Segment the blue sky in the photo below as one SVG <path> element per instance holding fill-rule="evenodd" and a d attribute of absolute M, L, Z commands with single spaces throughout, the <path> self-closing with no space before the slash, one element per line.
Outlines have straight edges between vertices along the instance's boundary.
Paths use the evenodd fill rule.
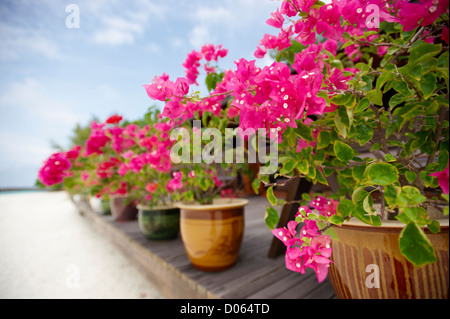
<path fill-rule="evenodd" d="M 29 0 L 1 1 L 0 7 L 0 187 L 27 187 L 33 185 L 40 165 L 52 152 L 50 140 L 66 147 L 69 142 L 68 138 L 77 123 L 86 124 L 94 115 L 103 120 L 111 114 L 118 113 L 130 120 L 138 119 L 153 102 L 148 98 L 142 85 L 150 82 L 154 76 L 167 72 L 173 80 L 185 74 L 182 65 L 188 52 L 206 43 L 221 44 L 230 51 L 228 56 L 219 63 L 223 69 L 234 68 L 233 60 L 243 57 L 252 61 L 256 46 L 265 33 L 278 33 L 275 29 L 265 24 L 266 20 L 281 2 L 270 0 L 202 0 L 198 1 L 152 0 L 85 0 L 81 1 Z M 71 12 L 66 12 L 66 7 L 74 3 L 79 9 L 79 28 L 67 28 L 66 20 Z M 270 58 L 258 61 L 260 66 L 270 63 Z"/>

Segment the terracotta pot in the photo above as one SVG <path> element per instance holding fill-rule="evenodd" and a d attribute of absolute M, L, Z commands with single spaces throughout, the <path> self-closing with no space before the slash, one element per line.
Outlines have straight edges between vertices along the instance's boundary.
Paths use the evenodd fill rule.
<path fill-rule="evenodd" d="M 138 205 L 138 221 L 141 232 L 149 239 L 172 239 L 177 237 L 179 232 L 180 210 L 176 207 L 151 207 L 143 205 Z"/>
<path fill-rule="evenodd" d="M 191 263 L 195 268 L 205 271 L 219 271 L 224 270 L 234 265 L 237 260 L 244 232 L 244 207 L 248 204 L 248 200 L 244 199 L 231 198 L 225 199 L 216 199 L 212 205 L 177 205 L 180 209 L 180 229 L 184 247 Z"/>
<path fill-rule="evenodd" d="M 110 205 L 111 213 L 115 221 L 126 221 L 135 220 L 137 216 L 138 211 L 136 207 L 133 203 L 128 203 L 127 198 L 123 196 L 112 196 L 110 199 Z"/>
<path fill-rule="evenodd" d="M 382 227 L 370 226 L 356 220 L 342 226 L 333 228 L 339 239 L 332 242 L 334 264 L 330 265 L 329 277 L 338 298 L 345 299 L 438 299 L 449 297 L 449 226 L 448 219 L 441 222 L 441 233 L 433 234 L 426 230 L 427 235 L 435 249 L 437 262 L 421 267 L 417 267 L 412 264 L 402 255 L 398 246 L 399 236 L 403 225 L 397 221 L 386 221 Z M 379 283 L 378 288 L 375 283 Z"/>

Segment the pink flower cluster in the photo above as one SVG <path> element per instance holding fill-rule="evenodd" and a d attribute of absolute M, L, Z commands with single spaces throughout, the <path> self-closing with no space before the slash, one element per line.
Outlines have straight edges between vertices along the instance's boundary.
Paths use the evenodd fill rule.
<path fill-rule="evenodd" d="M 323 60 L 327 57 L 323 50 L 323 43 L 313 44 L 301 52 L 296 54 L 294 64 L 292 65 L 293 71 L 285 64 L 280 62 L 275 62 L 271 65 L 260 69 L 255 66 L 255 61 L 249 61 L 242 59 L 236 62 L 237 68 L 230 80 L 224 84 L 234 99 L 231 106 L 237 109 L 240 116 L 239 126 L 244 130 L 248 128 L 258 129 L 263 128 L 268 131 L 277 132 L 281 135 L 288 126 L 296 128 L 296 120 L 305 120 L 306 116 L 317 114 L 321 114 L 335 110 L 335 105 L 328 106 L 325 100 L 317 94 L 321 91 L 327 89 L 344 89 L 348 87 L 346 83 L 353 76 L 344 76 L 342 71 L 325 64 Z M 323 73 L 324 67 L 328 69 L 329 76 L 325 77 Z M 350 72 L 357 72 L 353 69 L 345 69 Z"/>
<path fill-rule="evenodd" d="M 326 235 L 321 235 L 315 222 L 311 220 L 305 220 L 304 226 L 303 226 L 298 235 L 296 230 L 298 223 L 295 221 L 288 222 L 287 227 L 279 228 L 272 231 L 273 235 L 282 241 L 287 247 L 285 258 L 286 268 L 290 270 L 304 274 L 307 268 L 311 268 L 315 271 L 318 281 L 321 282 L 327 277 L 329 264 L 331 263 L 330 258 L 332 254 L 331 241 L 330 237 Z M 309 244 L 305 244 L 305 242 L 309 242 Z"/>
<path fill-rule="evenodd" d="M 67 154 L 63 152 L 53 154 L 46 160 L 41 168 L 38 173 L 38 178 L 44 185 L 49 186 L 63 182 L 64 177 L 68 176 L 69 172 L 68 172 L 72 165 Z M 71 153 L 69 156 L 73 156 Z"/>
<path fill-rule="evenodd" d="M 317 42 L 317 33 L 326 38 L 344 43 L 348 40 L 343 38 L 344 31 L 353 36 L 363 35 L 364 31 L 376 30 L 379 26 L 375 21 L 380 23 L 384 21 L 402 23 L 404 31 L 410 31 L 419 26 L 426 26 L 431 24 L 443 13 L 448 12 L 449 0 L 421 0 L 417 3 L 411 3 L 407 0 L 390 1 L 386 0 L 333 0 L 329 3 L 320 7 L 315 6 L 315 0 L 284 0 L 281 6 L 281 10 L 277 9 L 265 23 L 281 30 L 278 36 L 266 34 L 260 42 L 255 52 L 255 56 L 259 58 L 263 57 L 268 49 L 282 50 L 290 46 L 290 38 L 294 38 L 297 42 L 307 45 Z M 346 54 L 356 60 L 357 45 L 353 45 L 346 48 Z M 291 19 L 301 13 L 302 18 L 297 20 Z M 383 48 L 379 53 L 385 53 L 388 48 Z M 285 28 L 286 20 L 290 21 Z M 378 37 L 374 35 L 370 40 Z M 341 23 L 341 20 L 347 23 Z"/>
<path fill-rule="evenodd" d="M 182 177 L 183 179 L 183 174 L 180 172 L 173 172 L 172 177 L 173 175 L 173 179 L 171 179 L 168 183 L 166 187 L 169 192 L 171 193 L 182 188 L 183 186 Z"/>
<path fill-rule="evenodd" d="M 140 146 L 139 152 L 134 152 L 130 150 L 122 153 L 121 156 L 124 160 L 122 161 L 118 170 L 119 175 L 123 176 L 130 171 L 137 174 L 147 167 L 149 167 L 163 173 L 169 173 L 172 167 L 170 156 L 170 151 L 173 144 L 168 133 L 172 129 L 173 125 L 164 122 L 155 124 L 155 129 L 161 132 L 159 135 L 155 135 L 147 136 L 148 128 L 145 128 L 137 132 L 132 136 L 137 140 L 136 144 Z M 123 132 L 127 132 L 128 126 Z M 127 134 L 130 134 L 129 129 Z"/>
<path fill-rule="evenodd" d="M 298 234 L 296 230 L 298 222 L 294 221 L 288 222 L 287 227 L 279 228 L 272 231 L 273 235 L 279 239 L 286 245 L 287 249 L 285 257 L 286 267 L 291 270 L 296 272 L 305 273 L 306 268 L 312 268 L 316 273 L 318 281 L 321 282 L 327 277 L 329 264 L 332 262 L 330 259 L 332 252 L 330 236 L 321 234 L 316 222 L 307 218 L 314 208 L 321 216 L 330 217 L 336 214 L 338 202 L 331 199 L 327 200 L 324 196 L 319 196 L 310 202 L 312 209 L 308 206 L 301 206 L 296 214 L 303 222 L 303 226 Z"/>
<path fill-rule="evenodd" d="M 208 62 L 212 61 L 212 60 L 217 62 L 219 57 L 222 58 L 226 56 L 229 50 L 222 48 L 222 45 L 215 46 L 212 44 L 203 45 L 200 52 L 193 50 L 189 53 L 186 60 L 182 65 L 186 68 L 186 77 L 189 84 L 194 84 L 198 85 L 197 80 L 199 73 L 198 69 L 201 65 L 200 61 L 204 58 Z M 210 67 L 205 63 L 205 69 L 208 74 L 215 71 L 215 69 Z"/>
<path fill-rule="evenodd" d="M 110 139 L 106 134 L 106 133 L 104 129 L 105 124 L 98 124 L 97 122 L 93 121 L 91 124 L 91 133 L 86 143 L 86 155 L 88 156 L 92 154 L 102 154 L 103 152 L 102 148 L 110 141 Z"/>

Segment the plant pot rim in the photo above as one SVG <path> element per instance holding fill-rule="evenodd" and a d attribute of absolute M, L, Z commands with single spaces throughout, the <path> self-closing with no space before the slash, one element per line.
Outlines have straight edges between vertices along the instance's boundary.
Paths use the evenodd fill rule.
<path fill-rule="evenodd" d="M 371 231 L 380 231 L 384 230 L 399 231 L 406 226 L 405 224 L 397 220 L 383 220 L 381 226 L 375 226 L 367 224 L 353 217 L 349 221 L 345 221 L 341 226 L 334 226 L 336 227 L 340 227 L 353 229 L 357 229 Z M 441 230 L 446 229 L 444 230 L 449 230 L 449 218 L 444 218 L 440 219 L 436 219 L 440 224 Z M 426 225 L 424 228 L 427 229 Z"/>
<path fill-rule="evenodd" d="M 153 207 L 143 204 L 138 204 L 137 207 L 140 210 L 166 210 L 177 209 L 178 207 L 174 205 L 167 205 L 165 206 L 161 205 L 153 206 Z"/>
<path fill-rule="evenodd" d="M 175 203 L 175 207 L 176 206 L 181 209 L 197 210 L 204 211 L 213 209 L 217 209 L 228 208 L 226 209 L 235 208 L 239 208 L 248 205 L 249 201 L 247 199 L 239 198 L 219 198 L 213 200 L 213 204 L 207 204 L 203 205 L 198 203 L 192 203 L 188 204 L 182 203 Z"/>

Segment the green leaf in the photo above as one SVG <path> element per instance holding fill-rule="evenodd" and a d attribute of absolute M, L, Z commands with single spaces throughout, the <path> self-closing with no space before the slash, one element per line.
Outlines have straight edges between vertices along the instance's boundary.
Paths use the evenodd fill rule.
<path fill-rule="evenodd" d="M 420 81 L 422 74 L 422 66 L 419 64 L 418 64 L 410 70 L 409 75 L 410 76 L 414 79 L 418 81 Z"/>
<path fill-rule="evenodd" d="M 389 105 L 392 109 L 393 108 L 399 104 L 405 101 L 406 97 L 402 94 L 398 93 L 396 94 L 390 98 L 389 103 Z"/>
<path fill-rule="evenodd" d="M 366 95 L 369 100 L 375 104 L 381 106 L 383 105 L 382 96 L 382 92 L 375 89 L 370 91 L 366 93 Z"/>
<path fill-rule="evenodd" d="M 411 49 L 409 59 L 409 63 L 413 64 L 414 65 L 420 62 L 428 59 L 438 54 L 441 50 L 441 46 L 440 44 L 436 45 L 427 43 L 423 41 L 420 42 L 422 43 L 420 43 Z"/>
<path fill-rule="evenodd" d="M 274 230 L 279 220 L 279 216 L 277 210 L 272 207 L 267 207 L 266 209 L 265 218 L 265 222 L 268 227 L 270 230 Z"/>
<path fill-rule="evenodd" d="M 409 88 L 407 83 L 405 81 L 399 80 L 401 81 L 397 81 L 393 82 L 393 87 L 396 91 L 405 96 L 411 96 L 412 94 L 412 93 Z"/>
<path fill-rule="evenodd" d="M 317 149 L 321 149 L 327 147 L 330 143 L 331 139 L 331 135 L 330 132 L 326 131 L 320 131 L 318 135 L 317 142 Z"/>
<path fill-rule="evenodd" d="M 386 187 L 385 185 L 385 199 L 388 205 L 392 207 L 395 207 L 397 204 L 397 196 L 401 189 L 400 187 L 391 185 L 387 185 Z"/>
<path fill-rule="evenodd" d="M 345 107 L 340 107 L 337 112 L 337 116 L 338 115 L 341 122 L 346 128 L 349 128 L 350 126 L 350 119 L 349 119 L 347 111 Z"/>
<path fill-rule="evenodd" d="M 369 183 L 375 185 L 388 185 L 393 183 L 398 180 L 398 171 L 393 165 L 386 163 L 376 163 L 368 166 L 366 169 L 365 175 Z"/>
<path fill-rule="evenodd" d="M 381 89 L 386 82 L 393 78 L 393 70 L 389 71 L 380 73 L 382 74 L 377 78 L 376 85 L 376 89 L 377 91 L 381 91 Z"/>
<path fill-rule="evenodd" d="M 344 221 L 345 220 L 341 217 L 337 215 L 334 215 L 330 217 L 330 222 L 333 224 L 338 225 L 342 225 Z"/>
<path fill-rule="evenodd" d="M 397 203 L 399 207 L 405 206 L 416 205 L 422 203 L 426 200 L 425 196 L 421 195 L 420 190 L 415 187 L 411 186 L 403 186 L 401 191 L 397 198 Z"/>
<path fill-rule="evenodd" d="M 396 160 L 394 156 L 389 153 L 385 155 L 385 161 L 388 162 L 395 162 Z"/>
<path fill-rule="evenodd" d="M 428 99 L 435 90 L 436 88 L 436 77 L 435 75 L 431 73 L 428 73 L 424 75 L 422 80 L 420 83 L 420 87 L 423 93 L 425 99 Z"/>
<path fill-rule="evenodd" d="M 272 206 L 276 206 L 278 201 L 277 197 L 274 195 L 273 190 L 273 186 L 270 186 L 267 190 L 267 191 L 266 195 L 269 202 Z"/>
<path fill-rule="evenodd" d="M 418 227 L 417 224 L 411 221 L 403 229 L 400 234 L 399 241 L 399 247 L 401 252 L 410 262 L 419 267 L 423 266 L 427 264 L 432 263 L 436 261 L 435 251 L 430 241 L 426 235 L 423 230 Z"/>
<path fill-rule="evenodd" d="M 327 229 L 322 233 L 325 235 L 326 235 L 330 236 L 331 240 L 335 241 L 339 241 L 339 239 L 333 228 L 334 227 L 331 227 Z"/>
<path fill-rule="evenodd" d="M 334 150 L 337 158 L 344 163 L 349 161 L 354 158 L 355 153 L 353 149 L 348 145 L 340 141 L 336 141 L 334 145 Z"/>
<path fill-rule="evenodd" d="M 413 183 L 416 179 L 417 178 L 417 174 L 415 172 L 411 171 L 406 171 L 405 174 L 405 176 L 409 183 Z"/>
<path fill-rule="evenodd" d="M 259 194 L 260 184 L 261 186 L 261 180 L 257 178 L 253 180 L 252 185 L 251 183 L 252 188 L 256 194 Z"/>
<path fill-rule="evenodd" d="M 369 141 L 371 140 L 374 134 L 374 130 L 369 126 L 365 124 L 362 124 L 357 127 L 357 131 L 356 138 L 358 141 L 360 146 L 364 145 Z"/>
<path fill-rule="evenodd" d="M 342 94 L 336 95 L 331 98 L 330 102 L 336 105 L 344 105 L 349 102 L 352 97 L 353 96 L 349 93 L 346 93 Z"/>
<path fill-rule="evenodd" d="M 296 134 L 303 139 L 309 142 L 315 141 L 314 140 L 314 139 L 310 128 L 306 125 L 300 122 L 298 124 L 297 122 L 297 127 L 298 128 L 294 129 Z"/>
<path fill-rule="evenodd" d="M 357 105 L 354 111 L 355 113 L 359 113 L 363 111 L 367 108 L 368 108 L 370 104 L 370 100 L 367 98 L 363 98 Z"/>
<path fill-rule="evenodd" d="M 429 230 L 433 233 L 436 234 L 440 232 L 440 225 L 439 221 L 435 220 L 432 221 L 432 222 L 427 225 Z"/>
<path fill-rule="evenodd" d="M 308 161 L 304 160 L 300 162 L 299 161 L 297 165 L 297 169 L 298 169 L 300 173 L 304 174 L 308 174 L 309 170 L 309 165 Z"/>
<path fill-rule="evenodd" d="M 362 180 L 363 179 L 366 166 L 367 165 L 362 165 L 360 166 L 355 166 L 352 171 L 353 178 L 358 181 Z"/>
<path fill-rule="evenodd" d="M 338 215 L 343 218 L 347 217 L 348 216 L 352 213 L 355 208 L 355 206 L 352 201 L 347 199 L 344 199 L 340 201 L 337 207 L 337 215 Z"/>
<path fill-rule="evenodd" d="M 284 174 L 288 174 L 293 170 L 297 163 L 295 160 L 291 159 L 289 159 L 283 166 L 281 174 L 286 175 Z"/>

